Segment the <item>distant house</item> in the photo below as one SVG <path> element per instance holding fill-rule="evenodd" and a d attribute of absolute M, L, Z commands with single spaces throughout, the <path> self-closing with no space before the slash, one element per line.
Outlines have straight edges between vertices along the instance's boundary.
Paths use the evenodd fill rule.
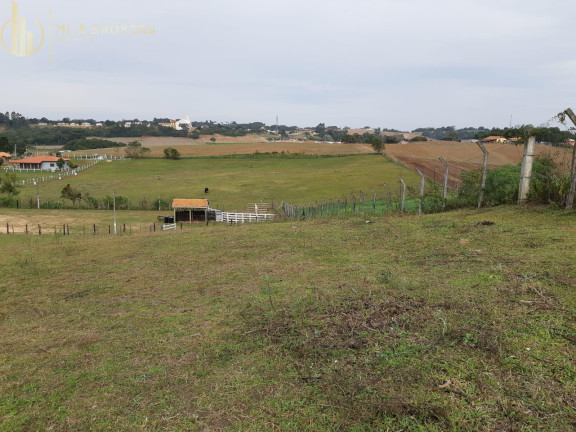
<path fill-rule="evenodd" d="M 57 162 L 61 158 L 52 156 L 37 156 L 18 160 L 12 160 L 8 162 L 12 164 L 18 164 L 19 169 L 38 170 L 45 170 L 54 172 L 58 170 Z M 66 170 L 69 169 L 67 163 L 70 159 L 64 158 L 63 159 L 66 164 L 62 168 Z"/>
<path fill-rule="evenodd" d="M 484 138 L 482 141 L 485 143 L 506 143 L 508 140 L 506 138 L 499 136 L 491 136 Z"/>

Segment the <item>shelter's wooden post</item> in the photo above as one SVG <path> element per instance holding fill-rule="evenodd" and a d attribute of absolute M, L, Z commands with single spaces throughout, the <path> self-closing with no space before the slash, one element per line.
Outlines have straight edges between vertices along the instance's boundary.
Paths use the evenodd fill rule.
<path fill-rule="evenodd" d="M 477 144 L 483 152 L 484 154 L 483 163 L 483 167 L 481 185 L 478 202 L 478 208 L 480 208 L 482 204 L 485 189 L 487 172 L 488 154 L 488 152 L 485 147 L 482 143 L 478 142 Z"/>
<path fill-rule="evenodd" d="M 525 146 L 520 179 L 518 200 L 518 204 L 520 204 L 526 200 L 530 189 L 530 185 L 531 179 L 533 162 L 534 154 L 534 150 L 536 138 L 534 136 L 530 136 Z"/>
<path fill-rule="evenodd" d="M 448 185 L 449 171 L 449 167 L 445 160 L 441 156 L 439 159 L 440 161 L 443 165 L 445 169 L 444 178 L 443 193 L 442 210 L 445 210 L 446 205 L 447 193 Z"/>

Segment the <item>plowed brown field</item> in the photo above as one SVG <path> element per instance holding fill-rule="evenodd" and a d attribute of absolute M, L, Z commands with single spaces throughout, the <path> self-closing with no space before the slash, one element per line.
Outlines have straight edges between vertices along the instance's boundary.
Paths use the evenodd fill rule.
<path fill-rule="evenodd" d="M 112 138 L 108 140 L 126 143 L 137 140 L 145 147 L 150 148 L 150 157 L 162 157 L 164 148 L 169 147 L 177 149 L 182 157 L 215 156 L 238 154 L 251 154 L 257 152 L 263 153 L 282 152 L 327 155 L 365 154 L 374 153 L 370 146 L 359 144 L 351 144 L 316 142 L 284 141 L 270 142 L 261 136 L 255 135 L 249 135 L 242 137 L 230 137 L 218 135 L 202 136 L 198 141 L 189 138 L 167 137 L 154 137 L 148 136 L 137 138 Z M 108 149 L 100 149 L 78 152 L 84 154 L 104 153 L 111 154 L 124 154 L 124 150 L 120 148 L 110 148 Z M 208 139 L 213 137 L 217 140 L 213 143 Z"/>
<path fill-rule="evenodd" d="M 477 144 L 456 142 L 438 141 L 429 141 L 403 144 L 386 144 L 386 155 L 410 169 L 420 169 L 425 176 L 438 182 L 442 181 L 445 169 L 439 160 L 440 156 L 446 161 L 450 168 L 449 175 L 449 183 L 452 187 L 458 184 L 463 171 L 482 168 L 483 154 Z M 524 145 L 500 144 L 484 144 L 488 152 L 488 168 L 495 168 L 510 164 L 517 164 L 522 161 Z M 558 162 L 564 166 L 569 162 L 570 150 L 566 149 L 541 145 L 536 145 L 536 154 L 551 154 Z"/>

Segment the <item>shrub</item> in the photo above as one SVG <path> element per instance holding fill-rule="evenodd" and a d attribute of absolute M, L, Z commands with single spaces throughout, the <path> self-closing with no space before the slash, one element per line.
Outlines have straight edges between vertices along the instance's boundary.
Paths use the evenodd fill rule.
<path fill-rule="evenodd" d="M 409 141 L 412 142 L 424 142 L 428 141 L 428 138 L 425 136 L 416 136 Z"/>
<path fill-rule="evenodd" d="M 531 186 L 528 196 L 528 201 L 540 204 L 548 204 L 552 203 L 563 207 L 570 187 L 570 175 L 562 173 L 559 170 L 551 155 L 541 155 L 536 157 L 534 162 Z"/>
<path fill-rule="evenodd" d="M 181 156 L 180 152 L 177 149 L 170 147 L 163 149 L 164 154 L 164 158 L 169 159 L 175 160 L 179 160 Z"/>

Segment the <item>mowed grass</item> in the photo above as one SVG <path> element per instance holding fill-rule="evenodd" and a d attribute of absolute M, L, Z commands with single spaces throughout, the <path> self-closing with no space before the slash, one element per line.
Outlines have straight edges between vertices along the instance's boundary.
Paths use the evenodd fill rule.
<path fill-rule="evenodd" d="M 208 187 L 210 191 L 208 197 L 212 207 L 224 210 L 244 210 L 247 203 L 281 201 L 299 204 L 309 203 L 318 200 L 336 198 L 361 191 L 371 197 L 370 187 L 376 188 L 382 199 L 386 191 L 381 185 L 386 182 L 391 188 L 400 189 L 399 175 L 409 184 L 418 187 L 419 177 L 412 172 L 393 163 L 378 155 L 363 155 L 336 157 L 303 158 L 259 155 L 253 158 L 218 158 L 173 160 L 157 159 L 144 159 L 103 162 L 77 176 L 41 183 L 39 189 L 41 201 L 59 201 L 62 188 L 69 183 L 84 194 L 99 198 L 115 193 L 129 199 L 134 207 L 144 200 L 151 205 L 158 200 L 158 196 L 169 202 L 174 198 L 204 198 L 204 188 Z M 18 198 L 25 203 L 36 203 L 36 188 L 32 185 L 26 185 Z"/>
<path fill-rule="evenodd" d="M 297 221 L 240 226 L 194 225 L 190 231 L 108 236 L 0 236 L 3 252 L 3 275 L 0 284 L 0 431 L 57 430 L 192 431 L 196 430 L 257 431 L 379 430 L 442 431 L 564 431 L 576 428 L 576 300 L 575 296 L 576 214 L 542 208 L 505 207 L 434 215 L 386 218 Z"/>

